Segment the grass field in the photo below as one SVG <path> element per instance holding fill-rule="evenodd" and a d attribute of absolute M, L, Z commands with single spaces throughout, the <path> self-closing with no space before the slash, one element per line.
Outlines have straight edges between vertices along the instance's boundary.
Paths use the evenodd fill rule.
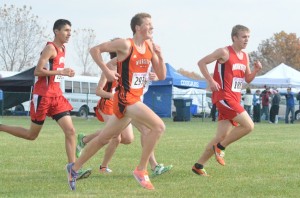
<path fill-rule="evenodd" d="M 0 197 L 174 197 L 206 197 L 210 198 L 219 197 L 225 198 L 230 197 L 299 197 L 300 191 L 300 166 L 299 141 L 300 137 L 299 122 L 292 125 L 281 123 L 274 125 L 267 123 L 256 124 L 254 132 L 239 141 L 229 146 L 226 150 L 226 166 L 222 167 L 212 158 L 205 167 L 211 177 L 202 177 L 192 173 L 191 168 L 199 157 L 207 143 L 214 135 L 217 123 L 202 119 L 194 118 L 189 122 L 174 122 L 170 119 L 164 119 L 167 129 L 156 148 L 156 157 L 158 161 L 167 165 L 172 163 L 174 167 L 169 173 L 150 179 L 156 188 L 153 192 L 140 187 L 132 175 L 132 171 L 138 163 L 140 152 L 140 134 L 135 130 L 136 140 L 130 145 L 120 145 L 110 165 L 113 173 L 109 175 L 101 175 L 97 170 L 103 155 L 103 150 L 99 151 L 85 166 L 93 169 L 92 175 L 87 179 L 77 181 L 77 192 L 69 191 L 65 170 L 66 158 L 64 147 L 64 135 L 54 121 L 48 119 L 38 139 L 32 142 L 16 138 L 0 131 L 0 168 L 1 172 L 0 179 Z M 94 118 L 86 119 L 74 118 L 74 122 L 77 132 L 91 133 L 104 126 Z M 3 123 L 28 127 L 30 123 L 29 117 L 1 117 Z"/>

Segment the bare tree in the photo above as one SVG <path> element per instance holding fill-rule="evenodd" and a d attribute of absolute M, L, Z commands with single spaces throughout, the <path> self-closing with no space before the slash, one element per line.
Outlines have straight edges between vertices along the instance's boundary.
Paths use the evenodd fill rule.
<path fill-rule="evenodd" d="M 46 27 L 42 27 L 38 22 L 38 16 L 31 14 L 32 8 L 24 6 L 20 8 L 16 7 L 13 5 L 9 6 L 5 5 L 0 8 L 0 69 L 8 71 L 20 71 L 26 68 L 32 67 L 36 62 L 39 56 L 38 46 L 50 36 L 44 34 Z"/>
<path fill-rule="evenodd" d="M 94 46 L 96 42 L 96 38 L 95 31 L 92 29 L 76 29 L 78 30 L 74 30 L 73 37 L 74 46 L 76 54 L 78 58 L 79 62 L 83 68 L 82 76 L 83 75 L 91 76 L 95 74 L 99 71 L 95 72 L 96 71 L 92 69 L 94 68 L 92 67 L 97 68 L 89 53 L 90 48 Z"/>

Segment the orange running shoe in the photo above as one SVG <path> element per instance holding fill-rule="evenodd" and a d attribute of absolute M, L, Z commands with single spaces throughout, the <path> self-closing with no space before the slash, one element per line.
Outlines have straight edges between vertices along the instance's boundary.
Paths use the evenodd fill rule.
<path fill-rule="evenodd" d="M 133 174 L 136 180 L 138 181 L 141 186 L 149 190 L 154 190 L 154 187 L 151 182 L 149 178 L 148 173 L 146 170 L 141 171 L 137 170 L 137 167 L 133 172 Z"/>
<path fill-rule="evenodd" d="M 196 174 L 203 176 L 209 176 L 204 168 L 202 169 L 197 169 L 195 166 L 195 164 L 192 168 L 192 171 Z"/>
<path fill-rule="evenodd" d="M 218 148 L 216 143 L 214 146 L 213 144 L 213 149 L 215 156 L 216 159 L 218 163 L 224 166 L 225 166 L 225 162 L 224 158 L 225 154 L 225 151 Z"/>

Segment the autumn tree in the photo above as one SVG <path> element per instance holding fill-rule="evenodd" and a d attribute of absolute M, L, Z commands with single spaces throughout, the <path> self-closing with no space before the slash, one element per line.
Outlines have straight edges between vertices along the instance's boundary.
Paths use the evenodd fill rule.
<path fill-rule="evenodd" d="M 38 21 L 38 16 L 31 13 L 32 8 L 24 6 L 19 8 L 12 5 L 9 6 L 5 5 L 0 8 L 0 70 L 11 71 L 20 71 L 26 68 L 34 66 L 37 62 L 40 52 L 40 47 L 45 41 L 50 36 L 45 34 L 45 29 L 47 28 L 41 26 Z"/>
<path fill-rule="evenodd" d="M 96 42 L 96 35 L 94 30 L 92 29 L 78 29 L 74 31 L 73 35 L 73 39 L 75 51 L 80 65 L 81 67 L 82 65 L 83 69 L 82 75 L 85 75 L 90 76 L 95 74 L 99 71 L 93 60 L 89 53 L 90 48 L 94 46 Z M 97 72 L 94 71 L 96 70 Z"/>
<path fill-rule="evenodd" d="M 254 60 L 260 60 L 263 65 L 263 69 L 262 73 L 264 73 L 275 67 L 280 64 L 283 63 L 292 67 L 300 71 L 300 41 L 296 34 L 292 33 L 288 34 L 283 31 L 279 33 L 275 33 L 272 37 L 261 42 L 258 48 L 258 51 L 256 51 L 249 53 L 250 61 L 252 64 Z"/>

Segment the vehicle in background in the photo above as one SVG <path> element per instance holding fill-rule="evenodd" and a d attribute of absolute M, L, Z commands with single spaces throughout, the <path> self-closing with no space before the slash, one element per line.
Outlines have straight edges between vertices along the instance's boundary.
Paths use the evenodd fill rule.
<path fill-rule="evenodd" d="M 71 115 L 76 115 L 80 117 L 86 117 L 95 113 L 94 108 L 97 104 L 100 97 L 96 95 L 96 88 L 100 77 L 84 76 L 78 76 L 70 77 L 64 76 L 60 84 L 63 94 L 73 107 L 73 110 L 71 111 Z M 5 110 L 6 115 L 29 115 L 30 106 L 30 102 L 31 98 L 28 98 L 28 101 L 24 102 L 13 107 Z M 12 75 L 19 73 L 14 72 Z M 11 76 L 11 75 L 7 75 L 6 77 Z"/>
<path fill-rule="evenodd" d="M 75 76 L 73 77 L 64 77 L 60 84 L 61 85 L 61 89 L 63 92 L 63 94 L 73 107 L 73 109 L 71 113 L 76 115 L 80 117 L 86 117 L 90 114 L 94 114 L 94 108 L 97 104 L 98 100 L 99 102 L 100 97 L 96 95 L 96 89 L 99 79 L 99 77 L 86 76 Z"/>

